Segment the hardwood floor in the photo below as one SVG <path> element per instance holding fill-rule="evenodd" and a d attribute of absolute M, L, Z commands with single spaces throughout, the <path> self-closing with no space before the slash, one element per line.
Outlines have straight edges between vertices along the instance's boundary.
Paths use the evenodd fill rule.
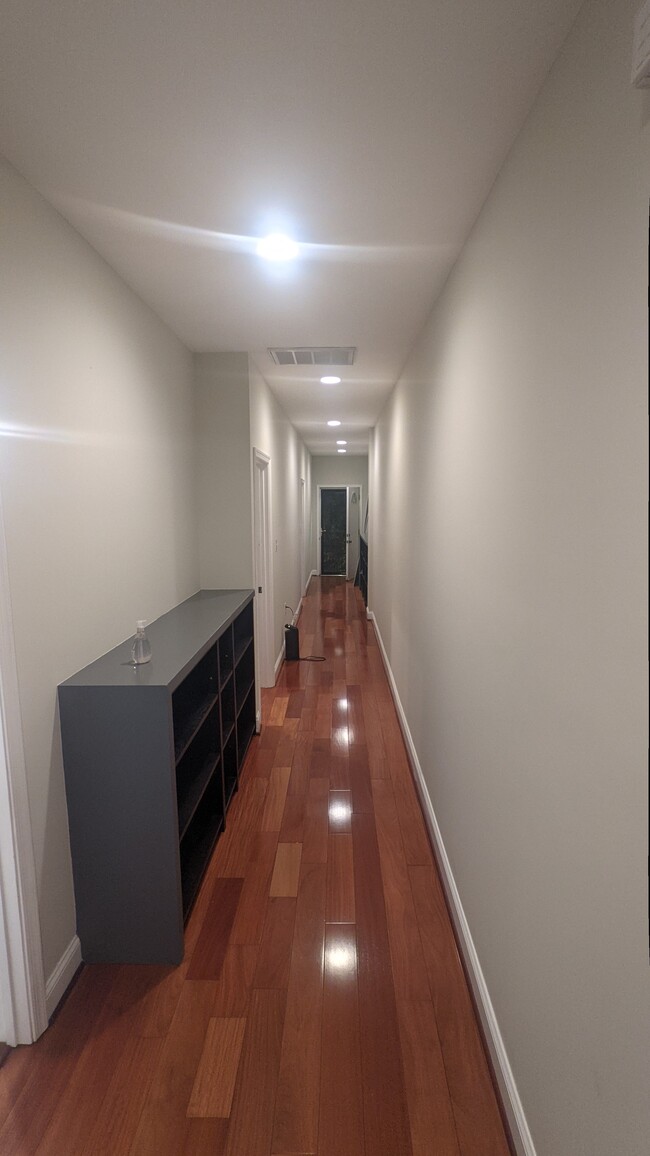
<path fill-rule="evenodd" d="M 35 1046 L 15 1049 L 0 1070 L 0 1152 L 5 1156 L 497 1156 L 507 1156 L 509 1150 L 378 648 L 357 591 L 340 579 L 313 579 L 301 615 L 301 653 L 326 657 L 326 661 L 285 664 L 276 687 L 263 693 L 263 730 L 250 749 L 239 788 L 187 927 L 185 960 L 179 968 L 93 965 L 86 967 L 49 1030 Z"/>

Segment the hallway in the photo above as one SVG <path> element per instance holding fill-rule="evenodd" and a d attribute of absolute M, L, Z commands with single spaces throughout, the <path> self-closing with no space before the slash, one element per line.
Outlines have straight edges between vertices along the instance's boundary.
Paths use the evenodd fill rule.
<path fill-rule="evenodd" d="M 95 965 L 85 969 L 47 1034 L 34 1047 L 17 1049 L 0 1071 L 0 1151 L 7 1156 L 340 1156 L 506 1156 L 508 1148 L 376 641 L 357 591 L 340 579 L 312 579 L 300 621 L 302 655 L 325 655 L 325 661 L 284 665 L 276 687 L 263 693 L 263 730 L 250 749 L 239 790 L 187 927 L 185 962 L 178 968 Z"/>

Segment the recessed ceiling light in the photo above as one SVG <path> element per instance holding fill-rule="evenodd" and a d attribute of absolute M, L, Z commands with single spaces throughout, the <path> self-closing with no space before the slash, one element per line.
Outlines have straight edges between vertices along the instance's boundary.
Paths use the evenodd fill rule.
<path fill-rule="evenodd" d="M 341 422 L 338 420 L 329 420 L 326 424 L 330 427 L 337 427 L 341 425 Z"/>
<path fill-rule="evenodd" d="M 275 233 L 267 236 L 259 241 L 256 249 L 258 256 L 271 261 L 287 261 L 295 259 L 299 253 L 299 244 L 284 234 Z"/>
<path fill-rule="evenodd" d="M 337 452 L 340 454 L 344 454 L 348 452 L 347 451 L 345 448 L 339 448 Z"/>
<path fill-rule="evenodd" d="M 341 382 L 341 378 L 339 376 L 331 375 L 320 377 L 320 381 L 322 384 L 331 385 L 339 384 Z"/>
<path fill-rule="evenodd" d="M 340 446 L 345 446 L 347 445 L 347 441 L 345 440 L 337 440 L 336 444 Z"/>

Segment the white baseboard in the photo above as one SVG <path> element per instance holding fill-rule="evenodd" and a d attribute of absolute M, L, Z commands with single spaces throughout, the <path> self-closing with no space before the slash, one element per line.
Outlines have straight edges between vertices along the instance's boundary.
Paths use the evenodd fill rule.
<path fill-rule="evenodd" d="M 48 1020 L 54 1012 L 82 962 L 80 942 L 79 938 L 75 935 L 46 982 L 46 1007 Z"/>
<path fill-rule="evenodd" d="M 397 712 L 415 782 L 432 844 L 434 848 L 452 920 L 483 1030 L 507 1119 L 518 1156 L 536 1156 L 536 1152 L 485 979 L 435 813 L 383 641 L 373 611 L 367 610 L 368 618 L 373 621 L 379 647 Z"/>
<path fill-rule="evenodd" d="M 301 597 L 293 617 L 292 620 L 292 625 L 296 625 L 298 621 L 302 609 L 303 601 L 303 597 Z"/>
<path fill-rule="evenodd" d="M 274 673 L 275 682 L 276 682 L 281 668 L 284 661 L 284 648 L 283 646 L 277 657 L 275 662 Z"/>

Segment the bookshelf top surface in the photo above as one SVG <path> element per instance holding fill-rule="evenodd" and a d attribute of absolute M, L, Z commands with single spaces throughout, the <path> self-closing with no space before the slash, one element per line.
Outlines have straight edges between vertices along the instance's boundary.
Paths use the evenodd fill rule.
<path fill-rule="evenodd" d="M 63 682 L 61 687 L 107 686 L 120 687 L 133 686 L 174 688 L 252 599 L 254 594 L 252 589 L 236 590 L 201 590 L 145 627 L 153 650 L 149 663 L 134 667 L 130 660 L 133 636 Z"/>

